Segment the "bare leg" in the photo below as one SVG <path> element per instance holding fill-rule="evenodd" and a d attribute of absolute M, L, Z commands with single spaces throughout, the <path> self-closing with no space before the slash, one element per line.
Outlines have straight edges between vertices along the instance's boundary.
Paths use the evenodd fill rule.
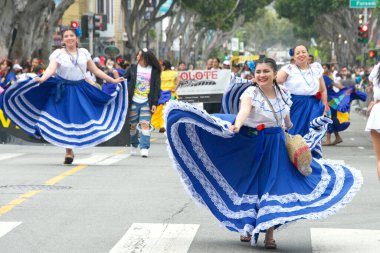
<path fill-rule="evenodd" d="M 380 133 L 375 130 L 371 130 L 371 136 L 374 149 L 376 157 L 377 163 L 377 169 L 378 179 L 380 182 Z"/>
<path fill-rule="evenodd" d="M 67 148 L 66 151 L 66 156 L 73 157 L 74 156 L 73 151 L 72 149 Z"/>
<path fill-rule="evenodd" d="M 326 146 L 331 145 L 331 133 L 326 133 L 326 140 L 323 142 L 322 143 L 323 146 Z"/>
<path fill-rule="evenodd" d="M 67 148 L 66 151 L 64 162 L 64 164 L 72 164 L 74 158 L 74 154 L 72 149 Z"/>
<path fill-rule="evenodd" d="M 264 242 L 266 250 L 267 249 L 276 249 L 277 247 L 275 240 L 273 238 L 274 231 L 274 227 L 272 227 L 268 229 L 266 233 Z"/>
<path fill-rule="evenodd" d="M 336 145 L 337 144 L 342 142 L 343 141 L 340 135 L 339 136 L 339 132 L 334 132 L 335 138 L 334 144 Z"/>

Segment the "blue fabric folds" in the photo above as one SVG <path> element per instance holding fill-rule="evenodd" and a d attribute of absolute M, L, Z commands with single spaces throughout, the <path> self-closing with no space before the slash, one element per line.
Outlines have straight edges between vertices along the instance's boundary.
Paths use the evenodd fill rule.
<path fill-rule="evenodd" d="M 351 201 L 360 188 L 363 180 L 361 174 L 358 170 L 329 161 L 314 158 L 311 165 L 313 173 L 306 177 L 299 173 L 289 160 L 285 144 L 284 132 L 279 128 L 266 128 L 260 132 L 255 129 L 243 128 L 240 133 L 234 134 L 228 128 L 233 117 L 226 116 L 227 121 L 209 114 L 202 110 L 189 104 L 177 101 L 170 101 L 166 106 L 165 112 L 166 130 L 169 145 L 174 165 L 188 191 L 195 200 L 209 209 L 216 218 L 229 230 L 238 232 L 242 235 L 253 234 L 255 239 L 252 243 L 256 241 L 260 232 L 264 232 L 271 227 L 277 228 L 286 223 L 301 219 L 317 219 L 326 217 L 334 213 Z M 325 134 L 327 128 L 326 124 L 332 121 L 324 117 L 314 121 L 308 143 L 312 149 L 319 147 L 320 138 Z"/>
<path fill-rule="evenodd" d="M 102 91 L 83 80 L 77 81 L 66 80 L 59 77 L 52 77 L 47 80 L 42 85 L 30 78 L 26 80 L 18 82 L 11 86 L 3 95 L 3 106 L 5 114 L 17 125 L 29 134 L 38 138 L 42 137 L 47 141 L 55 145 L 67 148 L 83 148 L 99 144 L 111 138 L 119 133 L 123 127 L 128 106 L 127 89 L 125 83 L 114 85 L 114 89 L 108 93 Z"/>
<path fill-rule="evenodd" d="M 322 100 L 318 100 L 315 96 L 310 96 L 296 95 L 292 94 L 291 99 L 293 103 L 291 107 L 290 112 L 291 122 L 293 123 L 293 127 L 288 131 L 291 135 L 299 134 L 303 136 L 309 132 L 309 126 L 310 122 L 319 117 L 323 115 L 324 110 L 324 106 Z"/>
<path fill-rule="evenodd" d="M 158 102 L 159 106 L 161 104 L 165 104 L 167 102 L 171 99 L 171 92 L 172 94 L 171 90 L 161 90 L 160 92 L 160 96 Z"/>
<path fill-rule="evenodd" d="M 239 110 L 240 102 L 240 98 L 243 93 L 248 87 L 252 85 L 252 83 L 250 80 L 239 78 L 241 77 L 234 77 L 231 81 L 229 86 L 225 93 L 223 94 L 222 101 L 222 109 L 223 113 L 230 114 L 237 114 Z"/>

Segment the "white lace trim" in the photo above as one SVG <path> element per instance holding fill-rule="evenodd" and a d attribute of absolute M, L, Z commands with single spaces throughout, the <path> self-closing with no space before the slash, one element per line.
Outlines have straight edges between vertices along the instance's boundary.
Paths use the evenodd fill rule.
<path fill-rule="evenodd" d="M 255 113 L 257 113 L 261 114 L 265 113 L 264 116 L 273 117 L 272 109 L 269 106 L 266 100 L 258 90 L 258 87 L 253 86 L 249 86 L 244 92 L 242 96 L 248 96 L 252 97 L 252 105 L 254 108 Z M 284 116 L 290 113 L 290 107 L 292 103 L 290 99 L 290 95 L 285 91 L 287 90 L 282 89 L 282 93 L 286 103 L 283 100 L 281 95 L 278 91 L 276 88 L 276 105 L 273 105 L 275 112 L 276 113 L 280 113 Z M 266 115 L 269 111 L 270 115 Z"/>
<path fill-rule="evenodd" d="M 325 211 L 299 215 L 287 217 L 282 217 L 276 218 L 272 220 L 258 224 L 254 230 L 250 233 L 254 234 L 272 227 L 276 225 L 281 225 L 294 220 L 303 219 L 313 220 L 318 219 L 322 219 L 334 214 L 339 210 L 344 207 L 350 202 L 351 202 L 353 198 L 360 189 L 363 182 L 363 178 L 361 173 L 359 170 L 352 168 L 348 166 L 344 166 L 352 172 L 354 182 L 351 188 L 341 200 L 329 208 L 325 210 Z M 328 162 L 330 161 L 325 161 Z"/>
<path fill-rule="evenodd" d="M 222 214 L 229 218 L 236 217 L 236 219 L 244 217 L 244 216 L 234 214 L 225 204 L 217 192 L 186 151 L 182 142 L 176 133 L 180 124 L 187 123 L 194 124 L 220 136 L 231 136 L 231 132 L 226 127 L 226 122 L 213 117 L 196 107 L 176 101 L 172 101 L 165 109 L 165 120 L 171 110 L 178 109 L 192 112 L 211 122 L 221 126 L 219 131 L 215 128 L 207 126 L 189 118 L 182 119 L 172 125 L 171 134 L 173 138 L 173 144 L 176 148 L 176 150 L 183 159 L 191 172 L 199 181 L 204 188 L 214 204 Z M 269 207 L 258 210 L 260 216 L 270 213 L 286 211 L 290 212 L 303 209 L 308 207 L 319 206 L 326 203 L 339 193 L 343 186 L 345 178 L 344 168 L 333 160 L 313 159 L 321 165 L 322 169 L 321 180 L 316 188 L 311 194 L 303 195 L 295 193 L 287 194 L 288 198 L 284 201 L 282 196 L 274 196 L 266 194 L 267 199 L 274 199 L 282 203 L 288 203 L 299 199 L 303 201 L 311 201 L 322 195 L 331 179 L 324 164 L 328 165 L 336 174 L 336 179 L 331 196 L 305 207 L 300 207 L 284 208 L 280 206 Z M 238 228 L 229 221 L 222 221 L 222 224 L 228 227 L 236 229 L 242 235 L 258 233 L 276 225 L 281 225 L 287 222 L 299 219 L 317 219 L 324 218 L 331 215 L 351 201 L 354 196 L 359 190 L 363 182 L 362 174 L 356 169 L 345 166 L 352 173 L 354 181 L 353 185 L 342 199 L 331 207 L 322 212 L 305 214 L 287 217 L 281 217 L 265 222 L 261 223 L 255 228 L 250 224 L 246 224 L 243 230 Z M 205 203 L 198 198 L 203 198 L 197 194 L 187 176 L 185 177 L 181 176 L 186 187 L 191 189 L 190 194 L 199 202 Z M 227 194 L 231 194 L 228 184 L 223 185 L 223 181 L 220 181 L 223 189 Z M 194 127 L 186 127 L 188 136 L 191 137 L 194 132 Z M 177 162 L 175 164 L 176 169 L 184 173 Z M 207 167 L 210 174 L 218 177 L 218 173 L 213 172 Z M 197 141 L 192 141 L 195 145 L 194 150 L 198 151 Z M 201 154 L 202 159 L 210 160 L 207 156 L 203 157 L 204 154 Z"/>
<path fill-rule="evenodd" d="M 195 131 L 195 125 L 193 124 L 191 125 L 186 125 L 187 134 L 192 144 L 194 150 L 198 156 L 198 157 L 202 162 L 207 171 L 213 176 L 219 185 L 225 192 L 233 202 L 235 205 L 239 205 L 243 203 L 258 204 L 258 195 L 244 195 L 241 197 L 238 196 L 238 194 L 230 185 L 215 166 L 209 158 L 202 145 L 200 141 L 198 136 Z M 214 135 L 218 135 L 215 130 L 213 132 Z"/>
<path fill-rule="evenodd" d="M 237 219 L 245 217 L 250 217 L 255 218 L 257 214 L 256 210 L 252 209 L 246 210 L 241 210 L 237 212 L 231 211 L 225 203 L 219 194 L 203 173 L 196 164 L 187 151 L 178 135 L 174 134 L 179 131 L 178 130 L 179 125 L 187 121 L 192 121 L 189 119 L 183 118 L 172 125 L 171 129 L 170 129 L 172 137 L 173 144 L 176 148 L 176 150 L 179 154 L 183 161 L 187 166 L 191 173 L 195 176 L 202 186 L 213 203 L 216 207 L 222 214 L 228 218 L 232 218 Z"/>
<path fill-rule="evenodd" d="M 27 89 L 26 89 L 18 94 L 13 94 L 9 99 L 11 107 L 18 114 L 20 114 L 19 108 L 23 111 L 27 111 L 31 113 L 30 116 L 35 119 L 40 119 L 40 121 L 48 125 L 53 129 L 58 131 L 63 132 L 68 135 L 71 135 L 75 133 L 86 134 L 92 129 L 100 130 L 107 129 L 107 128 L 104 124 L 108 125 L 110 121 L 110 117 L 107 117 L 107 121 L 105 124 L 104 121 L 107 115 L 113 114 L 115 107 L 110 107 L 111 111 L 107 110 L 104 110 L 101 116 L 98 120 L 91 120 L 84 124 L 65 123 L 60 120 L 50 116 L 50 115 L 45 112 L 41 112 L 31 104 L 28 101 L 28 100 L 22 95 L 35 87 L 40 85 L 33 80 L 27 84 L 23 87 L 31 86 Z M 81 131 L 68 131 L 63 128 L 73 128 L 78 129 L 85 128 L 92 125 L 101 125 L 89 130 Z M 115 99 L 117 94 L 124 91 L 122 85 L 118 84 L 117 89 L 115 89 L 119 92 L 114 92 L 112 95 Z M 24 107 L 20 100 L 24 102 L 29 108 Z M 27 118 L 23 119 L 30 124 L 31 123 Z M 122 100 L 121 95 L 119 97 L 119 104 Z M 118 108 L 117 114 L 120 114 L 120 109 Z M 111 100 L 107 105 L 113 102 L 114 100 Z M 54 123 L 58 125 L 52 125 L 51 123 Z M 13 103 L 13 99 L 15 100 L 15 104 Z"/>
<path fill-rule="evenodd" d="M 258 214 L 257 218 L 261 217 L 270 213 L 281 213 L 292 212 L 302 210 L 310 207 L 314 207 L 321 206 L 327 203 L 340 193 L 343 187 L 344 183 L 345 175 L 344 170 L 341 165 L 335 165 L 331 167 L 336 175 L 336 181 L 333 187 L 332 193 L 328 197 L 313 203 L 313 204 L 302 206 L 297 206 L 286 208 L 278 205 L 274 206 L 267 206 L 260 208 Z M 323 192 L 319 190 L 317 191 L 314 190 L 312 196 L 298 196 L 301 201 L 310 201 L 319 198 L 322 194 L 326 188 L 323 188 Z M 323 170 L 326 171 L 325 166 L 323 166 Z"/>
<path fill-rule="evenodd" d="M 299 200 L 309 202 L 317 198 L 319 198 L 326 189 L 331 179 L 331 177 L 328 173 L 324 165 L 320 163 L 317 160 L 313 159 L 318 163 L 319 163 L 322 168 L 321 179 L 318 183 L 317 185 L 311 193 L 307 194 L 292 193 L 283 195 L 269 195 L 269 193 L 265 193 L 260 200 L 260 203 L 265 200 L 268 201 L 277 201 L 283 204 L 294 202 Z"/>
<path fill-rule="evenodd" d="M 19 109 L 28 113 L 29 116 L 35 119 L 39 119 L 41 123 L 45 123 L 47 127 L 41 124 L 37 124 L 39 128 L 48 134 L 41 133 L 44 139 L 45 139 L 52 144 L 69 148 L 83 148 L 96 145 L 105 141 L 111 138 L 119 133 L 123 127 L 127 111 L 128 100 L 124 99 L 127 95 L 127 90 L 122 85 L 118 84 L 119 93 L 115 93 L 120 95 L 114 97 L 118 99 L 117 101 L 113 99 L 111 105 L 109 102 L 103 111 L 99 120 L 92 120 L 82 125 L 78 124 L 66 124 L 44 112 L 40 115 L 46 117 L 36 117 L 40 111 L 29 103 L 22 94 L 37 86 L 41 85 L 32 80 L 23 86 L 28 88 L 20 92 L 21 94 L 15 93 L 10 96 L 7 103 L 4 103 L 4 109 L 16 124 L 29 133 L 34 134 L 36 130 L 32 127 L 28 127 L 35 125 L 27 117 L 23 117 Z M 62 127 L 68 127 L 80 129 L 93 125 L 98 125 L 84 131 L 74 130 L 75 131 L 65 129 Z M 80 136 L 96 131 L 96 133 L 85 138 L 80 138 Z M 75 145 L 75 143 L 81 143 L 91 141 L 91 143 L 79 146 Z M 61 134 L 65 135 L 64 142 L 62 142 L 54 140 L 63 138 Z M 20 99 L 30 107 L 26 109 L 21 102 Z M 108 135 L 98 140 L 94 140 L 107 133 Z M 22 119 L 20 121 L 13 113 L 13 111 Z M 59 134 L 52 132 L 51 129 L 56 130 Z M 68 137 L 69 136 L 79 136 L 79 138 Z M 115 115 L 116 116 L 110 117 L 108 115 Z M 54 124 L 55 123 L 59 124 L 61 127 Z M 116 101 L 119 105 L 116 107 Z M 25 125 L 23 122 L 27 123 L 29 125 Z M 69 142 L 73 144 L 66 144 Z M 16 88 L 15 85 L 12 89 Z M 116 114 L 114 112 L 116 108 Z"/>

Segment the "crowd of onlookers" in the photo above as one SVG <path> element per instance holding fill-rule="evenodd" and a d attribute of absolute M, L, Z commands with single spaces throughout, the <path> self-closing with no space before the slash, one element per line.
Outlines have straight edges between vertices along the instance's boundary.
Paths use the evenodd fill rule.
<path fill-rule="evenodd" d="M 43 61 L 37 58 L 33 58 L 22 61 L 16 60 L 12 61 L 7 59 L 2 59 L 0 62 L 0 91 L 15 81 L 26 76 L 30 76 L 32 77 L 41 74 L 47 66 Z M 344 66 L 340 67 L 336 64 L 330 64 L 332 76 L 335 82 L 339 82 L 344 86 L 355 86 L 359 89 L 367 92 L 368 96 L 367 101 L 371 101 L 372 93 L 372 88 L 368 80 L 368 76 L 374 65 L 363 67 L 355 66 L 349 69 L 348 67 Z M 246 62 L 244 63 L 237 63 L 231 64 L 231 60 L 225 60 L 222 62 L 217 58 L 208 58 L 205 69 L 209 70 L 222 69 L 230 69 L 233 75 L 244 78 L 249 80 L 253 78 L 253 74 Z M 104 56 L 94 57 L 93 60 L 97 67 L 101 69 L 108 74 L 118 77 L 123 75 L 130 65 L 128 61 L 120 57 L 113 59 L 108 59 Z M 193 70 L 194 66 L 191 64 L 187 64 L 184 62 L 179 62 L 177 67 L 171 67 L 175 70 L 180 71 Z M 104 80 L 100 80 L 94 76 L 91 77 L 98 83 L 102 84 Z M 315 60 L 310 55 L 309 62 L 311 63 Z"/>

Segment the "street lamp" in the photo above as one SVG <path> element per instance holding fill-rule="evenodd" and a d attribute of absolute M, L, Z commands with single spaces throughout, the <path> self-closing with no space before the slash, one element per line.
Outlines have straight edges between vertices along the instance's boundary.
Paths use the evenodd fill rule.
<path fill-rule="evenodd" d="M 182 42 L 182 35 L 180 35 L 179 38 L 179 64 L 181 61 L 181 48 L 182 44 L 181 46 Z"/>

